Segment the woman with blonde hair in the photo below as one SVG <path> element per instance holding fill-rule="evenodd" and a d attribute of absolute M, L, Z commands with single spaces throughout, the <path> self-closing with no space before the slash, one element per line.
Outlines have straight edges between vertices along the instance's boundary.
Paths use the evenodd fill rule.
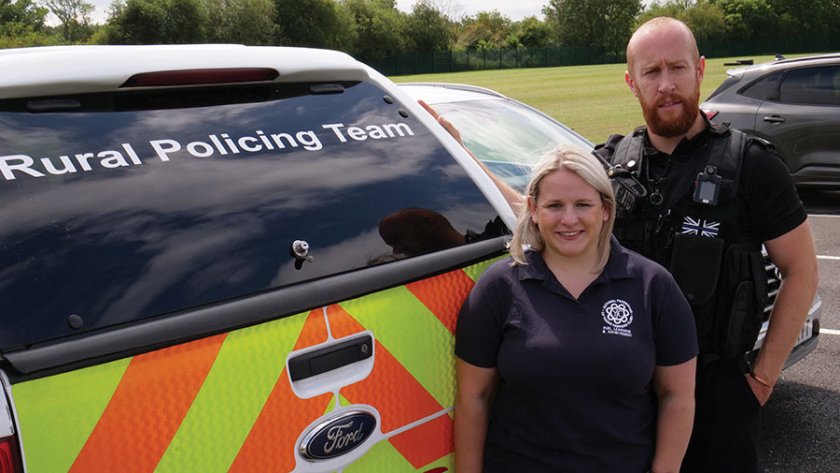
<path fill-rule="evenodd" d="M 586 150 L 568 147 L 553 150 L 536 165 L 526 191 L 526 208 L 520 213 L 510 246 L 510 258 L 493 264 L 481 277 L 462 308 L 456 330 L 456 371 L 458 387 L 455 417 L 456 471 L 460 473 L 481 472 L 678 472 L 691 431 L 694 405 L 693 396 L 697 342 L 691 310 L 669 273 L 660 266 L 623 248 L 611 235 L 615 212 L 615 197 L 602 164 Z"/>

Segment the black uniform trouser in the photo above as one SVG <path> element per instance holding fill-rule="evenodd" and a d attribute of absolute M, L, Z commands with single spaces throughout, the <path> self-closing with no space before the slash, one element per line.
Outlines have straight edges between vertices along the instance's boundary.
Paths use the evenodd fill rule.
<path fill-rule="evenodd" d="M 699 361 L 697 369 L 696 402 L 695 422 L 687 453 L 683 462 L 682 473 L 763 473 L 765 469 L 760 465 L 758 448 L 760 433 L 761 407 L 754 395 L 745 378 L 746 360 L 717 360 L 709 363 Z"/>

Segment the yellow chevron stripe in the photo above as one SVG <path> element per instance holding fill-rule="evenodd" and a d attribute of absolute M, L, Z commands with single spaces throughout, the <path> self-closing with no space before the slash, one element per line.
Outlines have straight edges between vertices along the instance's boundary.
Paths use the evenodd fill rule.
<path fill-rule="evenodd" d="M 16 403 L 21 441 L 25 447 L 27 471 L 31 473 L 55 473 L 68 471 L 99 420 L 132 358 L 121 360 L 13 385 L 12 390 Z"/>
<path fill-rule="evenodd" d="M 366 328 L 374 333 L 377 339 L 443 407 L 454 405 L 454 365 L 452 359 L 452 354 L 454 347 L 454 337 L 446 328 L 405 286 L 401 286 L 342 303 L 339 305 Z"/>
<path fill-rule="evenodd" d="M 228 335 L 210 372 L 183 422 L 155 471 L 162 472 L 181 472 L 192 471 L 206 473 L 227 471 L 231 465 L 285 366 L 285 357 L 292 350 L 301 332 L 308 313 L 301 313 L 294 316 L 235 331 Z"/>
<path fill-rule="evenodd" d="M 509 257 L 506 253 L 505 255 L 477 263 L 467 267 L 463 268 L 463 270 L 473 281 L 477 281 L 482 273 L 491 265 L 496 262 Z"/>

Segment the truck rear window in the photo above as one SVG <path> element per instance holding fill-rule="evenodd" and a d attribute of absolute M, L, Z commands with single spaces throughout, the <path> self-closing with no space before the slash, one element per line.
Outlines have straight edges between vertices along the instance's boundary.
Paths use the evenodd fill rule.
<path fill-rule="evenodd" d="M 0 301 L 0 349 L 7 349 L 208 304 L 408 257 L 498 234 L 495 212 L 465 173 L 428 131 L 374 84 L 358 83 L 341 85 L 305 84 L 194 92 L 106 94 L 0 103 Z M 295 240 L 308 243 L 310 260 L 296 260 L 292 255 Z"/>

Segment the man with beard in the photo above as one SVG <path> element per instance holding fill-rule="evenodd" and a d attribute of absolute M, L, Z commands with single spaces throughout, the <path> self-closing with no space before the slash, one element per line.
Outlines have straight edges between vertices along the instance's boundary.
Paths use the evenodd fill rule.
<path fill-rule="evenodd" d="M 692 32 L 683 22 L 670 18 L 655 18 L 640 26 L 628 42 L 625 81 L 640 103 L 646 124 L 625 137 L 613 135 L 595 151 L 614 165 L 613 174 L 633 175 L 645 189 L 616 186 L 619 203 L 615 234 L 622 243 L 670 269 L 693 308 L 702 355 L 698 359 L 695 425 L 682 472 L 763 472 L 758 459 L 761 408 L 769 397 L 806 318 L 817 284 L 816 258 L 807 216 L 783 161 L 768 144 L 722 125 L 712 125 L 699 108 L 700 87 L 705 71 L 705 58 L 700 56 Z M 756 340 L 766 299 L 766 280 L 760 254 L 762 242 L 784 276 L 764 342 L 756 360 L 750 366 L 744 356 Z"/>

